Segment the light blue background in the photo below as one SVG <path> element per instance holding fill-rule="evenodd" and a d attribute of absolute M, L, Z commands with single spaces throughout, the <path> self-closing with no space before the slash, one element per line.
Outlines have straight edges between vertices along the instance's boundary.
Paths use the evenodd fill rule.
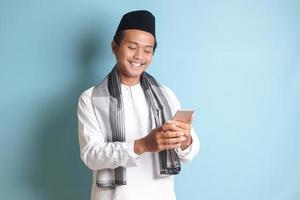
<path fill-rule="evenodd" d="M 184 166 L 181 174 L 176 177 L 176 191 L 178 200 L 300 200 L 300 194 L 300 10 L 300 0 L 278 0 L 226 1 L 216 0 L 170 1 L 136 1 L 57 0 L 47 1 L 29 0 L 25 1 L 9 0 L 0 0 L 0 74 L 1 104 L 0 199 L 15 200 L 47 199 L 52 200 L 76 200 L 89 199 L 91 179 L 89 171 L 80 160 L 78 143 L 76 110 L 78 97 L 81 92 L 100 81 L 115 63 L 110 48 L 111 40 L 122 14 L 130 10 L 139 9 L 149 9 L 156 15 L 158 46 L 150 71 L 160 81 L 174 90 L 181 101 L 184 108 L 193 108 L 196 112 L 194 125 L 201 140 L 201 153 L 189 164 Z"/>

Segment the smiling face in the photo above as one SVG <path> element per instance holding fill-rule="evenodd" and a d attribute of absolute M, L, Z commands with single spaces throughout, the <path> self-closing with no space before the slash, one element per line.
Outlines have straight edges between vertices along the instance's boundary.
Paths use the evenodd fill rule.
<path fill-rule="evenodd" d="M 117 63 L 116 65 L 119 77 L 121 82 L 126 85 L 134 85 L 138 83 L 141 75 L 146 69 L 150 64 L 152 59 L 155 40 L 153 35 L 147 32 L 139 30 L 133 29 L 128 30 L 124 31 L 124 37 L 118 46 L 115 42 L 112 42 L 112 50 L 116 57 Z"/>

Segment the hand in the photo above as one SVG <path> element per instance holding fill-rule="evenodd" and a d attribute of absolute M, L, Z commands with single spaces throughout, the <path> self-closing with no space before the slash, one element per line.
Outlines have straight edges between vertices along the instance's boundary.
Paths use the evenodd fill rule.
<path fill-rule="evenodd" d="M 187 139 L 184 135 L 183 129 L 178 129 L 174 123 L 165 123 L 163 126 L 152 130 L 150 134 L 143 138 L 136 140 L 134 146 L 134 150 L 137 154 L 141 154 L 145 152 L 159 152 L 163 150 L 170 149 L 174 149 L 179 147 L 182 146 L 182 142 Z"/>
<path fill-rule="evenodd" d="M 185 139 L 181 144 L 181 146 L 180 146 L 182 150 L 186 149 L 192 142 L 192 138 L 190 134 L 191 126 L 191 124 L 187 123 L 185 123 L 177 121 L 171 121 L 170 123 L 174 125 L 172 126 L 177 128 L 173 129 L 175 131 L 181 132 L 185 135 L 182 135 L 186 138 Z"/>

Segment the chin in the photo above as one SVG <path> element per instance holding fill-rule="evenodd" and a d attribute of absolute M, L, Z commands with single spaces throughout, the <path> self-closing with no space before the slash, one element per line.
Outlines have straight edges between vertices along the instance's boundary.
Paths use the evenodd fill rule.
<path fill-rule="evenodd" d="M 147 69 L 144 67 L 138 68 L 138 69 L 130 67 L 128 71 L 128 74 L 131 74 L 133 76 L 139 76 Z"/>
<path fill-rule="evenodd" d="M 131 73 L 127 74 L 127 77 L 132 78 L 139 78 L 141 76 L 142 72 L 138 73 Z"/>

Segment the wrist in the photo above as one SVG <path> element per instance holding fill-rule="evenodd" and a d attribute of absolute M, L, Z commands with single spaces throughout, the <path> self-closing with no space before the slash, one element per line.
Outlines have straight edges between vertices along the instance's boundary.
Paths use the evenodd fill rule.
<path fill-rule="evenodd" d="M 189 147 L 192 143 L 192 137 L 190 136 L 186 138 L 186 139 L 181 146 L 181 149 L 184 150 Z"/>
<path fill-rule="evenodd" d="M 139 139 L 138 139 L 134 141 L 134 152 L 139 155 L 145 152 L 145 146 L 143 138 Z"/>

